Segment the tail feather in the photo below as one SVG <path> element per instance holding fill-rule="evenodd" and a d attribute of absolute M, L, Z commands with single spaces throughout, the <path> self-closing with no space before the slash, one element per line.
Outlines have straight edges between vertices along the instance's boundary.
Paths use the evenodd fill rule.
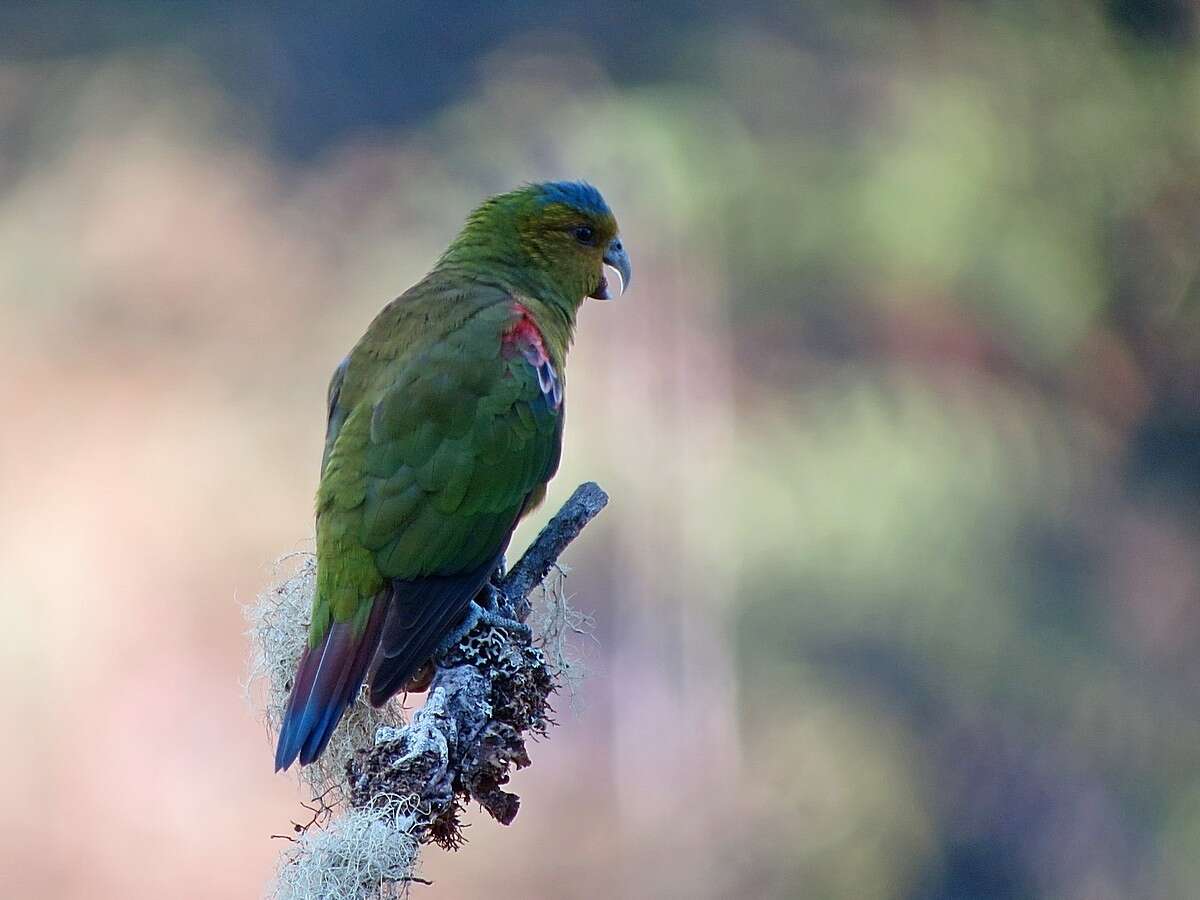
<path fill-rule="evenodd" d="M 320 645 L 306 648 L 301 658 L 281 729 L 275 760 L 276 772 L 288 768 L 298 756 L 301 765 L 308 765 L 320 756 L 346 709 L 358 694 L 378 645 L 390 595 L 385 593 L 375 598 L 365 625 L 357 627 L 355 622 L 332 623 Z"/>
<path fill-rule="evenodd" d="M 392 582 L 392 599 L 382 631 L 380 647 L 370 679 L 369 700 L 373 706 L 381 706 L 402 689 L 407 680 L 435 653 L 468 611 L 471 601 L 485 584 L 500 560 L 496 558 L 465 574 L 450 576 L 433 576 L 417 580 Z"/>

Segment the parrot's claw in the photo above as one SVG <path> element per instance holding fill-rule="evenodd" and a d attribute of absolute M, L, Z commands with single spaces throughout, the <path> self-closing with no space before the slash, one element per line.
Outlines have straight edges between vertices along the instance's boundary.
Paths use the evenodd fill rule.
<path fill-rule="evenodd" d="M 532 638 L 532 630 L 528 625 L 507 617 L 499 612 L 498 592 L 489 594 L 490 601 L 496 605 L 492 609 L 485 608 L 475 601 L 471 602 L 467 614 L 457 628 L 446 637 L 438 647 L 437 654 L 442 655 L 451 651 L 479 625 L 494 627 L 512 632 L 527 640 Z"/>

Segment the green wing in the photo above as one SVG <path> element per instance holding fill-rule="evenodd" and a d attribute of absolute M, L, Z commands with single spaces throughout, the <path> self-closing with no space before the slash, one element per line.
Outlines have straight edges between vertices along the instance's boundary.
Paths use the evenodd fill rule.
<path fill-rule="evenodd" d="M 419 665 L 431 652 L 425 645 L 455 624 L 501 554 L 526 503 L 552 475 L 558 463 L 562 424 L 558 388 L 550 392 L 529 347 L 510 339 L 515 314 L 510 301 L 481 307 L 415 351 L 389 359 L 378 341 L 360 344 L 331 394 L 330 434 L 318 503 L 318 591 L 309 643 L 315 645 L 331 622 L 358 620 L 387 584 L 393 590 L 382 642 L 384 655 L 425 657 L 396 663 L 392 670 Z M 375 365 L 361 365 L 360 354 Z M 370 380 L 359 373 L 373 368 Z"/>
<path fill-rule="evenodd" d="M 493 559 L 505 543 L 529 494 L 549 477 L 557 460 L 561 418 L 544 400 L 535 370 L 521 355 L 503 354 L 501 336 L 508 311 L 502 308 L 479 315 L 425 353 L 406 369 L 374 408 L 364 462 L 365 494 L 359 535 L 363 545 L 372 552 L 382 576 L 409 581 L 423 576 L 463 574 Z"/>

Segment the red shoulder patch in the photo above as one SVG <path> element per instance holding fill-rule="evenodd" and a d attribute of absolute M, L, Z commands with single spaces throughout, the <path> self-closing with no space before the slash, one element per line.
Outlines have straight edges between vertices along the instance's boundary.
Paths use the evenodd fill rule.
<path fill-rule="evenodd" d="M 512 305 L 514 320 L 501 335 L 501 351 L 507 357 L 520 355 L 536 372 L 539 388 L 553 411 L 561 407 L 563 394 L 561 382 L 546 350 L 543 337 L 529 310 L 515 301 Z"/>

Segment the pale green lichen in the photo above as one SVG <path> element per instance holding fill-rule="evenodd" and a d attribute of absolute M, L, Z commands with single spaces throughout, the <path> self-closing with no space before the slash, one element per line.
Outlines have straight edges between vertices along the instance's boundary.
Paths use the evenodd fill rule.
<path fill-rule="evenodd" d="M 255 602 L 245 608 L 252 648 L 247 695 L 252 705 L 262 709 L 266 725 L 272 738 L 278 735 L 300 657 L 306 646 L 315 581 L 315 555 L 305 552 L 294 552 L 283 557 L 275 563 L 276 584 L 259 594 Z M 357 750 L 373 747 L 375 731 L 381 726 L 401 727 L 405 718 L 396 702 L 377 709 L 369 705 L 364 690 L 347 711 L 319 760 L 298 770 L 299 776 L 323 805 L 332 807 L 340 804 L 346 764 Z M 260 683 L 263 689 L 263 698 L 252 696 Z"/>
<path fill-rule="evenodd" d="M 573 607 L 566 591 L 566 579 L 569 569 L 557 563 L 550 570 L 535 593 L 530 625 L 537 636 L 536 642 L 541 647 L 549 674 L 556 683 L 567 687 L 573 706 L 577 701 L 579 688 L 587 673 L 581 639 L 594 639 L 594 621 L 591 616 Z"/>
<path fill-rule="evenodd" d="M 446 783 L 445 822 L 431 823 L 432 808 L 415 793 L 404 796 L 393 782 L 406 771 L 402 760 L 392 762 L 376 783 L 362 779 L 352 805 L 346 772 L 351 759 L 361 768 L 373 754 L 355 754 L 404 737 L 419 751 L 425 749 L 418 734 L 406 728 L 398 703 L 375 709 L 365 700 L 365 690 L 346 714 L 320 761 L 299 770 L 302 781 L 312 790 L 317 803 L 312 823 L 296 829 L 299 835 L 283 857 L 268 895 L 275 900 L 363 900 L 404 896 L 414 877 L 421 843 L 431 839 L 444 846 L 458 846 L 458 828 L 453 779 Z M 261 708 L 270 734 L 277 736 L 299 659 L 307 644 L 307 632 L 315 581 L 315 557 L 310 553 L 293 553 L 276 562 L 277 582 L 245 610 L 253 643 L 248 696 L 261 683 L 263 695 L 250 698 Z M 592 619 L 569 606 L 564 569 L 555 567 L 543 582 L 533 616 L 540 650 L 527 649 L 542 668 L 542 703 L 551 683 L 568 685 L 573 697 L 584 672 L 577 637 L 591 634 Z M 510 730 L 522 750 L 500 767 L 506 774 L 511 764 L 528 765 L 520 735 L 525 727 L 543 733 L 550 721 L 540 712 Z M 515 799 L 498 788 L 508 778 L 473 786 L 479 800 L 512 800 L 511 815 L 491 813 L 507 823 L 515 812 Z M 487 720 L 494 710 L 481 698 L 470 709 Z M 436 718 L 440 707 L 436 696 L 427 703 L 424 719 Z M 484 669 L 503 681 L 503 672 L 490 657 Z M 509 678 L 509 689 L 528 680 Z M 437 759 L 446 759 L 444 747 Z"/>
<path fill-rule="evenodd" d="M 323 827 L 307 829 L 282 859 L 269 895 L 273 900 L 363 900 L 404 896 L 414 874 L 418 856 L 418 840 L 411 834 L 414 821 L 411 800 L 382 797 L 378 806 L 348 809 Z"/>

